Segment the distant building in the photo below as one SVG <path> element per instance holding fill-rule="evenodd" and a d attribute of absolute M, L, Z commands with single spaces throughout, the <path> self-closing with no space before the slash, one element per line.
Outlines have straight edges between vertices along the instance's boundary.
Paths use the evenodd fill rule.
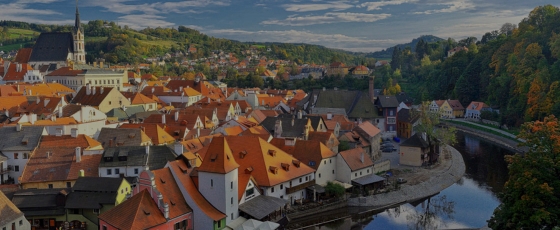
<path fill-rule="evenodd" d="M 468 52 L 468 48 L 464 46 L 458 46 L 460 47 L 456 47 L 448 51 L 448 57 L 450 57 L 454 55 L 456 53 L 462 51 Z"/>

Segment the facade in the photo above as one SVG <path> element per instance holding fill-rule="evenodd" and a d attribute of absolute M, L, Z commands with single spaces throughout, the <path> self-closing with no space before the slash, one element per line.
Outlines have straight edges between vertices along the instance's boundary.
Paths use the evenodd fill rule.
<path fill-rule="evenodd" d="M 127 72 L 114 71 L 106 69 L 91 68 L 87 69 L 74 69 L 71 67 L 62 67 L 50 73 L 45 76 L 45 81 L 50 82 L 54 82 L 62 84 L 72 89 L 77 91 L 88 84 L 95 87 L 113 87 L 119 90 L 123 89 L 123 83 L 126 83 L 127 79 Z"/>
<path fill-rule="evenodd" d="M 445 100 L 442 105 L 441 104 L 440 110 L 442 117 L 447 118 L 459 118 L 464 117 L 465 113 L 465 109 L 464 108 L 458 100 Z"/>
<path fill-rule="evenodd" d="M 106 113 L 115 108 L 119 108 L 123 106 L 130 106 L 131 102 L 122 95 L 118 89 L 114 87 L 110 88 L 94 86 L 87 84 L 86 86 L 81 88 L 77 93 L 71 102 L 75 104 L 87 105 L 91 106 L 97 109 L 103 113 Z"/>
<path fill-rule="evenodd" d="M 419 122 L 419 118 L 418 114 L 416 114 L 409 109 L 401 109 L 398 114 L 397 129 L 397 136 L 401 138 L 405 138 L 405 139 L 409 138 L 415 134 L 414 128 Z"/>
<path fill-rule="evenodd" d="M 169 147 L 165 146 L 120 146 L 106 149 L 99 165 L 99 177 L 137 177 L 146 167 L 150 170 L 154 170 L 162 168 L 170 161 L 174 160 L 177 156 Z"/>
<path fill-rule="evenodd" d="M 34 153 L 39 144 L 41 137 L 47 135 L 46 131 L 43 126 L 31 127 L 24 127 L 18 124 L 19 125 L 0 128 L 0 135 L 3 139 L 3 145 L 0 149 L 1 154 L 7 158 L 7 174 L 0 174 L 6 181 L 6 175 L 10 180 L 11 178 L 15 184 L 19 183 L 20 179 L 19 179 L 23 172 L 30 158 Z"/>
<path fill-rule="evenodd" d="M 397 108 L 399 105 L 397 98 L 394 96 L 388 96 L 382 95 L 377 98 L 376 105 L 378 106 L 378 110 L 379 114 L 385 119 L 380 123 L 378 127 L 384 132 L 392 135 L 396 135 L 397 127 Z"/>
<path fill-rule="evenodd" d="M 327 70 L 327 74 L 330 75 L 340 76 L 343 77 L 347 75 L 349 71 L 349 69 L 344 63 L 340 62 L 334 62 L 330 64 Z"/>
<path fill-rule="evenodd" d="M 473 101 L 468 105 L 466 109 L 465 118 L 481 119 L 481 112 L 484 111 L 490 111 L 491 109 L 490 107 L 483 102 L 479 102 Z"/>
<path fill-rule="evenodd" d="M 32 228 L 29 222 L 26 218 L 23 212 L 22 212 L 5 196 L 3 192 L 0 192 L 0 207 L 0 213 L 2 214 L 2 218 L 0 218 L 0 229 L 5 230 L 3 229 L 20 230 L 27 230 Z"/>
<path fill-rule="evenodd" d="M 420 133 L 416 133 L 416 134 L 402 143 L 401 143 L 400 147 L 399 160 L 399 164 L 403 165 L 414 166 L 420 166 L 424 165 L 430 161 L 429 156 L 429 146 L 425 139 Z"/>
<path fill-rule="evenodd" d="M 374 165 L 373 161 L 368 157 L 366 152 L 361 147 L 352 149 L 340 152 L 337 158 L 337 166 L 336 177 L 338 181 L 348 184 L 351 184 L 353 180 L 372 174 L 374 169 L 373 167 Z"/>

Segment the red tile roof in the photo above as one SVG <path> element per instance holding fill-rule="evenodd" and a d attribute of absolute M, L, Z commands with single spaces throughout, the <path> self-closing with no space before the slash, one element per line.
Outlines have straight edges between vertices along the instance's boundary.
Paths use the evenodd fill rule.
<path fill-rule="evenodd" d="M 23 81 L 25 74 L 29 71 L 34 69 L 28 64 L 12 63 L 10 63 L 10 64 L 7 71 L 4 76 L 3 80 L 6 81 Z"/>
<path fill-rule="evenodd" d="M 72 137 L 71 135 L 53 136 L 43 136 L 39 144 L 39 147 L 47 148 L 48 147 L 73 147 L 71 148 L 80 147 L 84 149 L 101 146 L 101 143 L 84 134 L 80 134 L 76 137 Z"/>
<path fill-rule="evenodd" d="M 70 67 L 62 67 L 46 75 L 49 76 L 76 76 L 80 74 L 84 73 L 84 70 L 74 70 Z"/>
<path fill-rule="evenodd" d="M 128 92 L 122 92 L 123 96 L 130 100 L 131 101 L 131 105 L 138 105 L 152 103 L 157 103 L 156 101 L 140 93 Z"/>
<path fill-rule="evenodd" d="M 22 48 L 20 49 L 19 49 L 17 54 L 14 60 L 14 62 L 21 63 L 28 63 L 33 49 L 31 48 Z"/>
<path fill-rule="evenodd" d="M 163 195 L 163 202 L 169 204 L 169 219 L 172 219 L 188 213 L 192 212 L 192 210 L 187 204 L 171 172 L 171 168 L 164 168 L 152 171 L 154 175 L 155 182 L 159 192 Z"/>
<path fill-rule="evenodd" d="M 101 93 L 101 89 L 102 87 L 98 87 L 94 86 L 90 95 L 86 95 L 86 87 L 82 87 L 80 90 L 73 99 L 72 102 L 76 104 L 79 103 L 82 105 L 99 106 L 107 97 L 112 90 L 116 90 L 116 88 L 110 87 L 103 87 L 104 89 L 103 88 L 103 93 Z M 93 94 L 94 89 L 95 90 L 95 94 Z"/>
<path fill-rule="evenodd" d="M 224 137 L 214 137 L 208 148 L 208 153 L 204 158 L 203 162 L 198 169 L 201 172 L 207 172 L 225 174 L 239 167 L 235 160 L 229 147 L 228 143 Z"/>
<path fill-rule="evenodd" d="M 364 149 L 360 148 L 356 148 L 344 151 L 343 151 L 339 153 L 344 160 L 353 172 L 354 171 L 373 166 L 373 163 Z M 362 163 L 362 159 L 363 157 L 363 161 Z"/>
<path fill-rule="evenodd" d="M 155 202 L 152 198 L 147 190 L 142 190 L 141 192 L 133 196 L 127 200 L 111 209 L 99 215 L 99 219 L 104 221 L 114 227 L 120 229 L 147 229 L 167 222 L 166 218 L 163 215 Z"/>

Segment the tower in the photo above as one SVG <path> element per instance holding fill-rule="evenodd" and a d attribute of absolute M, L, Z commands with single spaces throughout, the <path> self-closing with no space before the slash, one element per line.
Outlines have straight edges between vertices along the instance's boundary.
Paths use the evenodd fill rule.
<path fill-rule="evenodd" d="M 75 25 L 72 32 L 73 38 L 73 45 L 74 49 L 73 58 L 74 63 L 81 64 L 85 64 L 85 53 L 84 32 L 82 26 L 81 28 L 81 24 L 80 17 L 78 7 L 78 1 L 76 0 L 76 6 Z"/>

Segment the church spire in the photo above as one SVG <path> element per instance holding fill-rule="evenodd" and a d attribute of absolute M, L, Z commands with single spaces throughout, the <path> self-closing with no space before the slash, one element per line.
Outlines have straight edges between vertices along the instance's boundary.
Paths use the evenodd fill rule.
<path fill-rule="evenodd" d="M 76 8 L 75 25 L 74 30 L 76 31 L 81 30 L 81 24 L 79 12 L 78 7 L 78 0 L 76 0 Z"/>

